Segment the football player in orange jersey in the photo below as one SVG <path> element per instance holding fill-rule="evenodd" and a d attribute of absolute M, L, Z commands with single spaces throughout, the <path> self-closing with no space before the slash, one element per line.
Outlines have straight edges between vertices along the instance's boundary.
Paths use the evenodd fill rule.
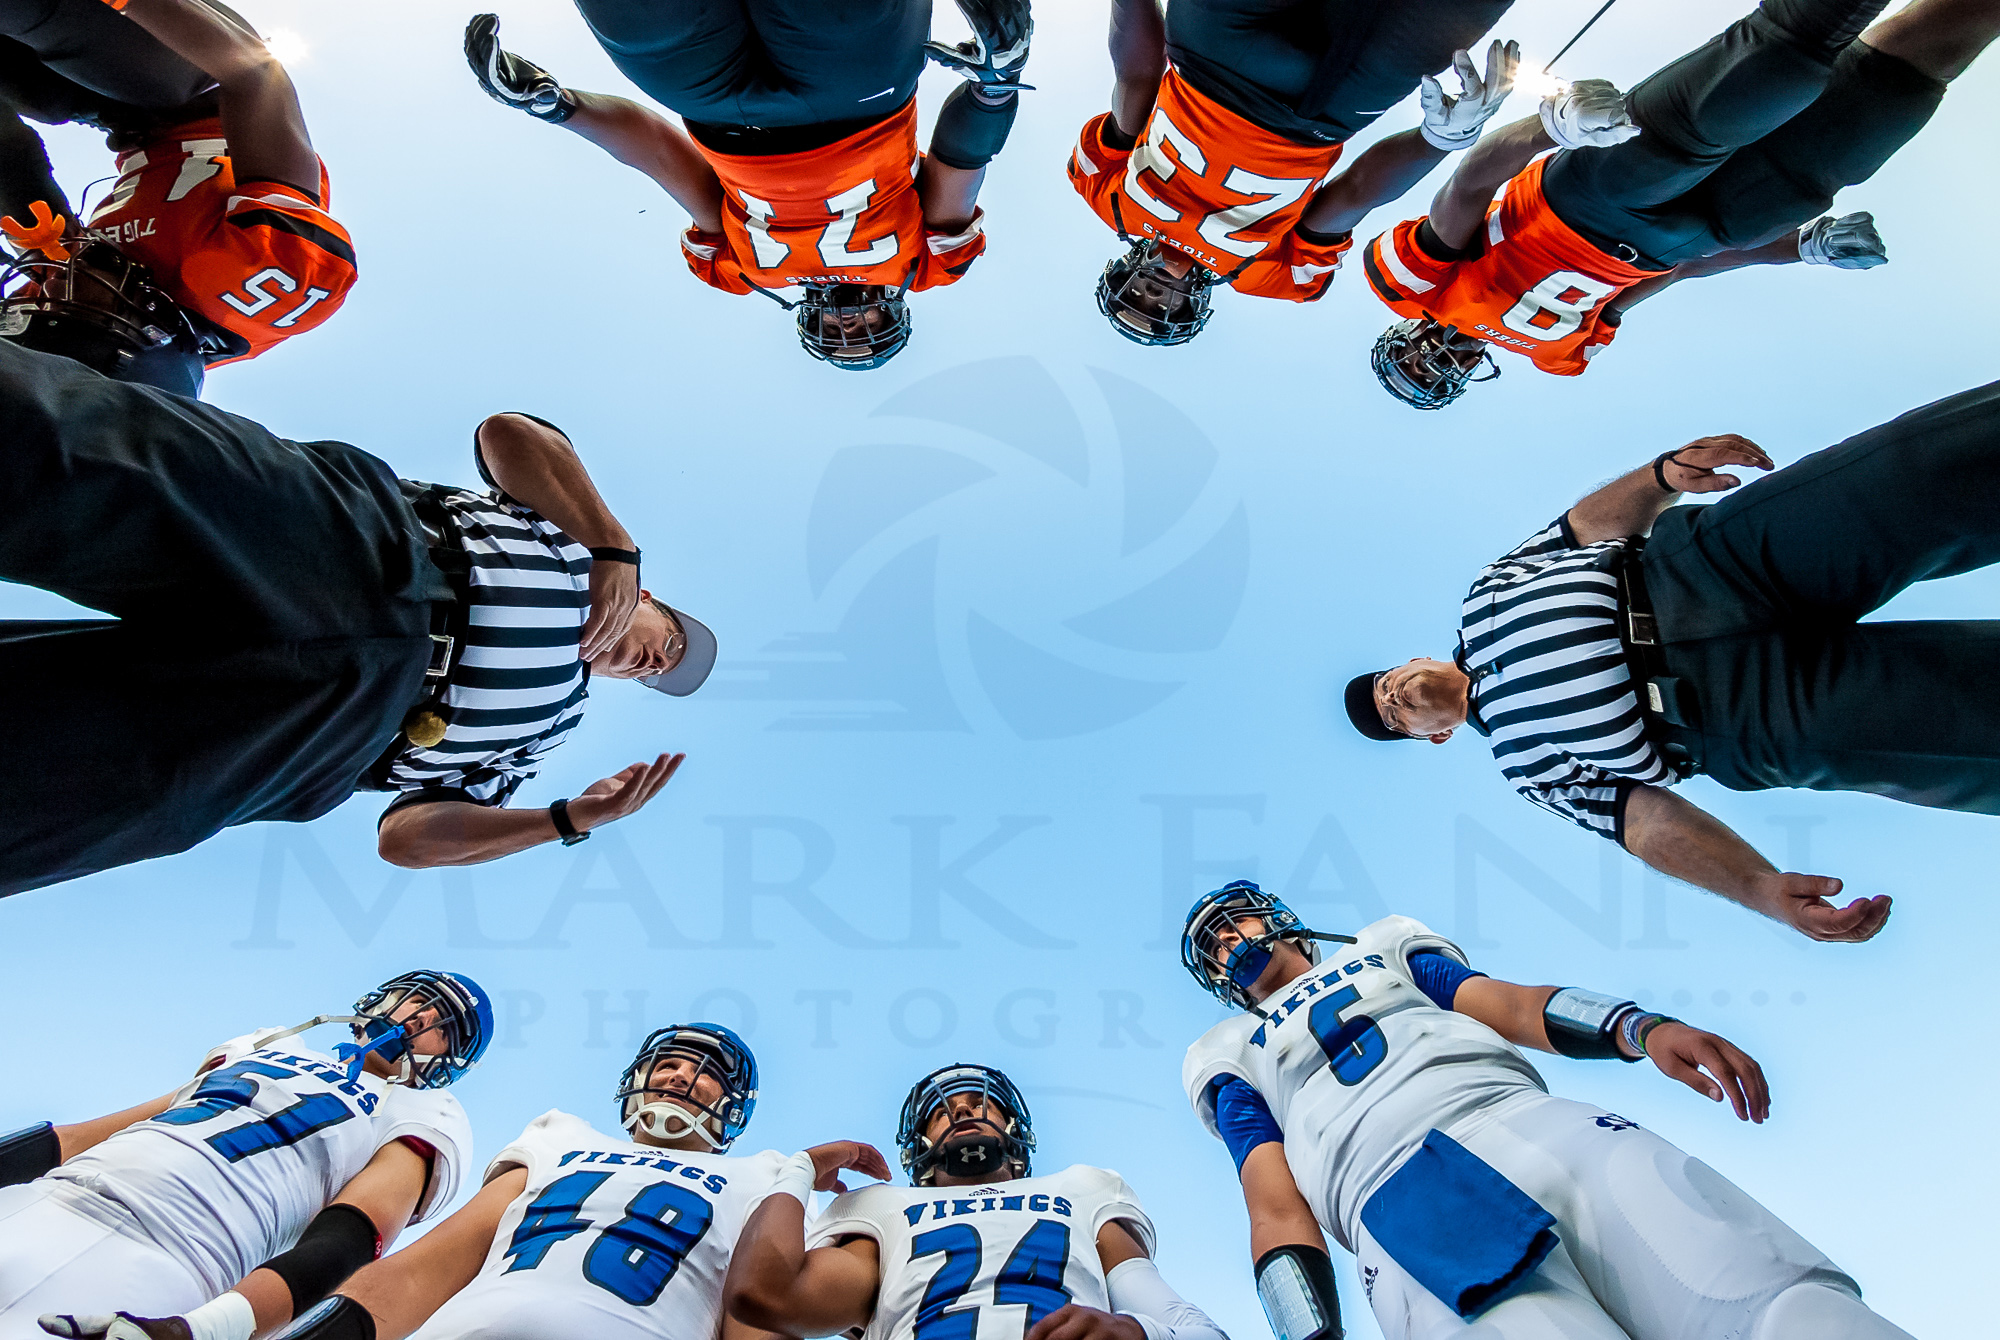
<path fill-rule="evenodd" d="M 223 7 L 194 0 L 11 0 L 0 8 L 0 33 L 12 34 L 0 55 L 0 148 L 0 228 L 17 254 L 0 307 L 0 333 L 32 347 L 74 358 L 106 374 L 196 397 L 207 367 L 247 359 L 326 321 L 344 300 L 356 277 L 351 238 L 326 211 L 329 185 L 289 78 L 246 22 Z M 15 109 L 45 121 L 82 120 L 106 130 L 117 156 L 117 182 L 99 205 L 80 221 L 54 181 L 39 137 Z"/>
<path fill-rule="evenodd" d="M 1510 0 L 1179 0 L 1162 12 L 1159 0 L 1112 0 L 1110 44 L 1116 78 L 1111 111 L 1087 123 L 1069 162 L 1070 183 L 1129 249 L 1106 265 L 1097 287 L 1098 306 L 1120 335 L 1146 345 L 1176 345 L 1194 338 L 1210 318 L 1210 289 L 1225 283 L 1246 294 L 1304 302 L 1322 297 L 1351 242 L 1351 232 L 1371 208 L 1400 196 L 1449 152 L 1473 144 L 1512 86 L 1518 46 L 1492 42 L 1482 77 L 1467 51 L 1507 10 Z M 1419 86 L 1424 115 L 1421 128 L 1393 135 L 1373 145 L 1336 178 L 1327 179 L 1346 141 Z M 1432 72 L 1455 66 L 1463 90 L 1448 96 Z"/>
<path fill-rule="evenodd" d="M 975 204 L 986 166 L 1003 146 L 1014 119 L 1032 28 L 1028 0 L 958 0 L 975 37 L 955 47 L 928 41 L 931 0 L 578 0 L 578 7 L 616 66 L 646 93 L 681 116 L 685 128 L 628 99 L 563 87 L 551 74 L 498 46 L 496 16 L 477 15 L 466 28 L 465 54 L 483 88 L 497 100 L 573 131 L 652 178 L 692 216 L 681 245 L 694 275 L 727 293 L 767 295 L 795 314 L 800 342 L 810 355 L 847 371 L 877 368 L 903 348 L 912 332 L 906 293 L 956 282 L 984 250 L 983 213 Z M 915 88 L 928 56 L 966 78 L 940 110 L 928 154 L 917 152 Z M 803 296 L 788 301 L 775 290 L 796 287 Z"/>
<path fill-rule="evenodd" d="M 1824 215 L 1840 187 L 1865 181 L 1929 120 L 1949 83 L 2000 33 L 2000 0 L 1919 0 L 1871 26 L 1886 0 L 1765 0 L 1765 4 L 1704 46 L 1655 73 L 1622 98 L 1605 81 L 1586 81 L 1543 102 L 1541 115 L 1498 130 L 1463 160 L 1425 218 L 1406 222 L 1373 241 L 1364 253 L 1367 278 L 1379 297 L 1405 318 L 1376 341 L 1371 363 L 1386 389 L 1415 408 L 1437 409 L 1499 370 L 1487 354 L 1494 345 L 1527 355 L 1543 371 L 1575 376 L 1613 339 L 1626 310 L 1675 282 L 1751 265 L 1806 262 L 1859 270 L 1887 262 L 1870 214 Z"/>

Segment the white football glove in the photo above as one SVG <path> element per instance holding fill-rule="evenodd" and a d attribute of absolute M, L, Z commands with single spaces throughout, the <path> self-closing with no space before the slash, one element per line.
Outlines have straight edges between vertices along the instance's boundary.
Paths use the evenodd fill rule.
<path fill-rule="evenodd" d="M 1425 75 L 1420 84 L 1419 94 L 1423 117 L 1420 133 L 1435 148 L 1448 152 L 1469 147 L 1479 136 L 1486 122 L 1493 117 L 1512 88 L 1520 59 L 1519 43 L 1493 40 L 1486 54 L 1486 68 L 1483 80 L 1475 68 L 1469 51 L 1455 51 L 1452 62 L 1462 88 L 1456 97 L 1447 94 L 1436 76 Z"/>
<path fill-rule="evenodd" d="M 1868 269 L 1887 263 L 1886 247 L 1876 228 L 1871 212 L 1863 211 L 1837 217 L 1823 216 L 1806 224 L 1798 232 L 1799 259 L 1806 263 L 1832 266 L 1845 269 Z"/>
<path fill-rule="evenodd" d="M 1561 148 L 1606 147 L 1620 143 L 1638 135 L 1641 129 L 1631 121 L 1624 94 L 1609 80 L 1584 79 L 1545 96 L 1540 105 L 1540 118 L 1549 137 Z"/>
<path fill-rule="evenodd" d="M 122 1311 L 114 1314 L 101 1315 L 43 1314 L 37 1319 L 41 1329 L 63 1340 L 190 1340 L 191 1332 L 181 1317 L 143 1318 Z"/>

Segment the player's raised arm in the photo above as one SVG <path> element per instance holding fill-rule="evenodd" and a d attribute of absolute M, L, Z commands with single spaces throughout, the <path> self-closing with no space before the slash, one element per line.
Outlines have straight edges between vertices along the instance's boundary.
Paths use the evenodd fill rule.
<path fill-rule="evenodd" d="M 1158 97 L 1160 84 L 1167 68 L 1165 19 L 1158 0 L 1113 0 L 1108 41 L 1115 77 L 1111 109 L 1113 122 L 1128 139 L 1135 140 L 1144 130 Z"/>
<path fill-rule="evenodd" d="M 1047 1315 L 1028 1330 L 1023 1340 L 1227 1340 L 1227 1336 L 1201 1309 L 1183 1299 L 1161 1276 L 1141 1236 L 1118 1220 L 1110 1220 L 1100 1229 L 1096 1242 L 1099 1262 L 1105 1273 L 1109 1311 L 1070 1303 Z"/>
<path fill-rule="evenodd" d="M 748 1327 L 794 1336 L 822 1336 L 865 1325 L 873 1312 L 880 1275 L 879 1246 L 872 1238 L 857 1236 L 808 1251 L 805 1246 L 805 1200 L 816 1184 L 831 1190 L 842 1166 L 886 1178 L 889 1170 L 878 1151 L 853 1141 L 796 1154 L 771 1192 L 750 1216 L 730 1261 L 723 1294 L 725 1311 Z"/>
<path fill-rule="evenodd" d="M 1607 80 L 1581 80 L 1543 98 L 1538 115 L 1509 124 L 1471 148 L 1433 202 L 1429 223 L 1438 241 L 1449 250 L 1462 251 L 1471 245 L 1496 191 L 1544 151 L 1554 148 L 1600 147 L 1618 143 L 1639 133 L 1626 108 L 1624 94 Z"/>
<path fill-rule="evenodd" d="M 1519 43 L 1494 40 L 1487 50 L 1483 75 L 1474 65 L 1469 52 L 1462 50 L 1454 54 L 1454 67 L 1461 89 L 1457 95 L 1446 94 L 1437 77 L 1425 76 L 1420 86 L 1423 115 L 1422 126 L 1378 140 L 1315 194 L 1300 221 L 1302 227 L 1319 234 L 1350 233 L 1372 209 L 1401 198 L 1449 153 L 1471 148 L 1513 87 L 1520 56 Z"/>
<path fill-rule="evenodd" d="M 77 1123 L 60 1125 L 46 1121 L 0 1136 L 0 1187 L 36 1180 L 70 1158 L 92 1148 L 131 1125 L 148 1120 L 174 1104 L 175 1092 L 170 1092 L 129 1109 Z"/>
<path fill-rule="evenodd" d="M 974 33 L 970 41 L 950 45 L 933 41 L 926 44 L 928 58 L 958 73 L 967 82 L 951 93 L 942 106 L 916 184 L 926 227 L 935 232 L 959 235 L 972 225 L 985 168 L 1004 146 L 1017 114 L 1020 90 L 1033 87 L 1020 82 L 1030 51 L 1033 27 L 1028 0 L 957 0 Z"/>
<path fill-rule="evenodd" d="M 270 181 L 293 187 L 320 204 L 320 163 L 309 136 L 297 95 L 288 75 L 255 32 L 197 0 L 130 0 L 120 10 L 177 54 L 213 77 L 219 86 L 219 111 L 237 182 Z"/>

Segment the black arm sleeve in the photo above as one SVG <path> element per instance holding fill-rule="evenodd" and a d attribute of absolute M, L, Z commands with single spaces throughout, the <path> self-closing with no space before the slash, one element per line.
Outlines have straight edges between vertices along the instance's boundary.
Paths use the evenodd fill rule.
<path fill-rule="evenodd" d="M 353 1273 L 376 1259 L 381 1241 L 372 1219 L 354 1206 L 338 1203 L 326 1207 L 313 1219 L 292 1249 L 264 1263 L 264 1267 L 281 1276 L 291 1292 L 294 1316 L 322 1301 Z"/>
<path fill-rule="evenodd" d="M 287 1340 L 377 1340 L 375 1319 L 365 1306 L 346 1296 L 335 1296 L 299 1319 L 298 1324 L 287 1332 Z"/>
<path fill-rule="evenodd" d="M 1004 146 L 1018 111 L 1019 94 L 1010 94 L 999 103 L 991 103 L 975 95 L 972 84 L 963 83 L 948 96 L 939 113 L 930 144 L 930 156 L 948 166 L 963 170 L 975 170 L 986 166 Z"/>
<path fill-rule="evenodd" d="M 60 1141 L 51 1123 L 45 1122 L 0 1137 L 0 1186 L 19 1184 L 35 1180 L 58 1166 L 61 1161 Z"/>

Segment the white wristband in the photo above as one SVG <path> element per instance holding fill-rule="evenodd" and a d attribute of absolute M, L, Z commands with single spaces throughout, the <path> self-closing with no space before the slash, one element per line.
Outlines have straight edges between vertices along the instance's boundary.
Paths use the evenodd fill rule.
<path fill-rule="evenodd" d="M 794 1155 L 782 1165 L 770 1194 L 785 1194 L 794 1197 L 807 1209 L 811 1209 L 811 1197 L 814 1183 L 817 1179 L 816 1168 L 809 1154 L 801 1152 Z"/>
<path fill-rule="evenodd" d="M 232 1290 L 183 1314 L 183 1318 L 194 1340 L 249 1340 L 256 1329 L 255 1315 L 251 1304 L 243 1295 Z"/>

